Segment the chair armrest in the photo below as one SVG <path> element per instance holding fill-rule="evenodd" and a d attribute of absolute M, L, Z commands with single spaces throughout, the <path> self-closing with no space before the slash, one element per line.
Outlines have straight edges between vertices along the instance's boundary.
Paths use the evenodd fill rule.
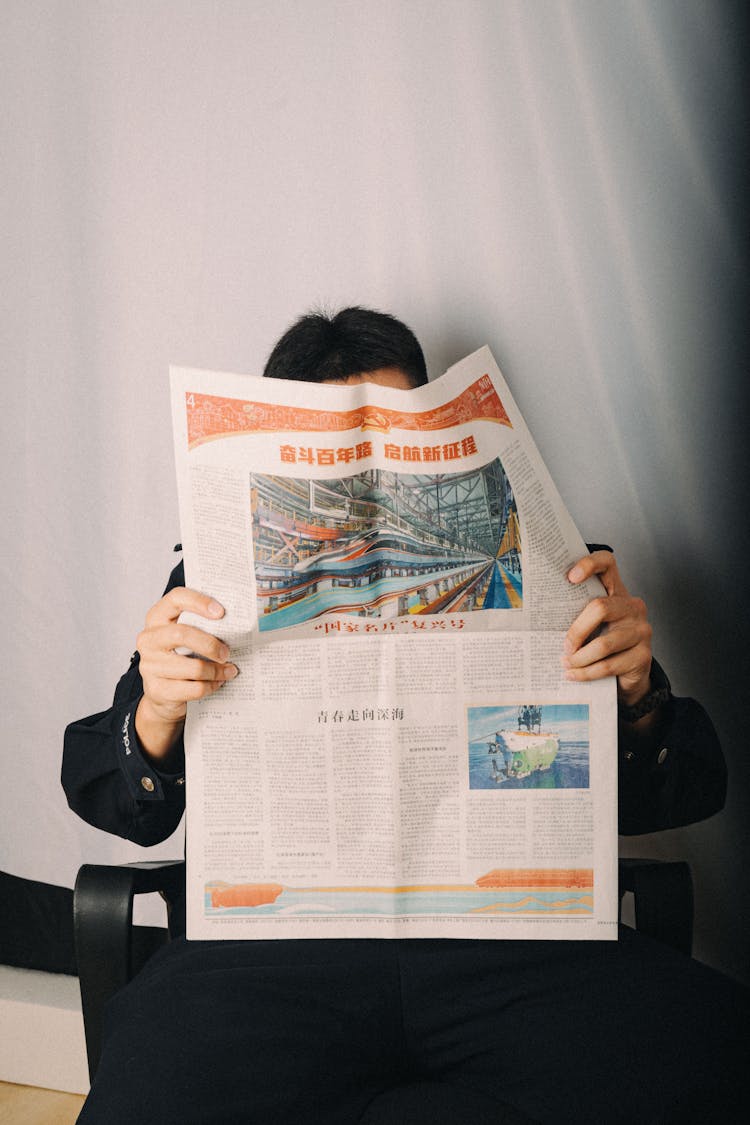
<path fill-rule="evenodd" d="M 85 1029 L 89 1073 L 92 1080 L 100 1058 L 103 1012 L 106 1001 L 125 985 L 158 947 L 169 939 L 166 928 L 132 926 L 133 899 L 136 894 L 157 892 L 176 893 L 184 883 L 184 861 L 162 861 L 117 866 L 84 864 L 79 870 L 73 897 L 74 935 Z"/>
<path fill-rule="evenodd" d="M 693 886 L 690 868 L 686 862 L 635 858 L 620 858 L 618 866 L 620 899 L 629 890 L 634 896 L 636 929 L 641 932 L 688 955 L 692 953 L 693 925 Z"/>

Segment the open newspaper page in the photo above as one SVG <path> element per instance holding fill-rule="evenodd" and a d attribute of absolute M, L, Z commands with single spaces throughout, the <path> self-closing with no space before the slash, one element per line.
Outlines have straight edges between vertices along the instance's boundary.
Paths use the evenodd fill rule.
<path fill-rule="evenodd" d="M 488 349 L 484 347 L 423 388 L 404 391 L 372 385 L 327 386 L 173 368 L 172 398 L 186 583 L 217 598 L 227 611 L 218 629 L 241 673 L 211 698 L 189 707 L 186 727 L 187 795 L 188 938 L 194 939 L 362 937 L 615 938 L 617 913 L 616 697 L 614 680 L 579 685 L 565 680 L 561 663 L 563 634 L 600 585 L 570 586 L 565 573 L 586 551 Z"/>

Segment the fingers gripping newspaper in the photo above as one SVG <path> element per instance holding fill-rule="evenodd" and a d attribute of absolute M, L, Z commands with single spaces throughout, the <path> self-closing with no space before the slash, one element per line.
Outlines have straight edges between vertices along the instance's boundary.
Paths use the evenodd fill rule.
<path fill-rule="evenodd" d="M 603 591 L 597 580 L 573 588 L 565 573 L 586 551 L 488 349 L 484 347 L 423 388 L 405 392 L 376 385 L 332 386 L 172 368 L 172 400 L 186 584 L 216 597 L 227 610 L 217 629 L 241 674 L 208 699 L 189 706 L 186 726 L 188 937 L 194 939 L 364 937 L 617 938 L 616 693 L 613 679 L 578 685 L 565 680 L 561 660 L 564 633 L 586 603 Z"/>

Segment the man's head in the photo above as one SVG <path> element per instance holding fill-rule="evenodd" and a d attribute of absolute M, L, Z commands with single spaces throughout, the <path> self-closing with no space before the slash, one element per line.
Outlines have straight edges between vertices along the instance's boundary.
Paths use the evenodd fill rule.
<path fill-rule="evenodd" d="M 372 381 L 382 385 L 407 389 L 423 385 L 428 381 L 425 362 L 421 347 L 413 333 L 406 325 L 388 314 L 355 306 L 343 309 L 332 317 L 322 313 L 304 315 L 279 340 L 268 359 L 263 373 L 265 377 L 297 380 L 320 383 L 349 383 Z"/>

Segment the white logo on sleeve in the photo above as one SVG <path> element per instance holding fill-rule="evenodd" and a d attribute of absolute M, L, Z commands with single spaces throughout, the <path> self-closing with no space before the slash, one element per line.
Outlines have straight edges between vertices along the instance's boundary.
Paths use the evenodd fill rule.
<path fill-rule="evenodd" d="M 131 753 L 129 732 L 129 728 L 131 716 L 131 712 L 128 712 L 125 717 L 123 725 L 121 729 L 124 749 L 126 755 L 130 755 Z"/>

